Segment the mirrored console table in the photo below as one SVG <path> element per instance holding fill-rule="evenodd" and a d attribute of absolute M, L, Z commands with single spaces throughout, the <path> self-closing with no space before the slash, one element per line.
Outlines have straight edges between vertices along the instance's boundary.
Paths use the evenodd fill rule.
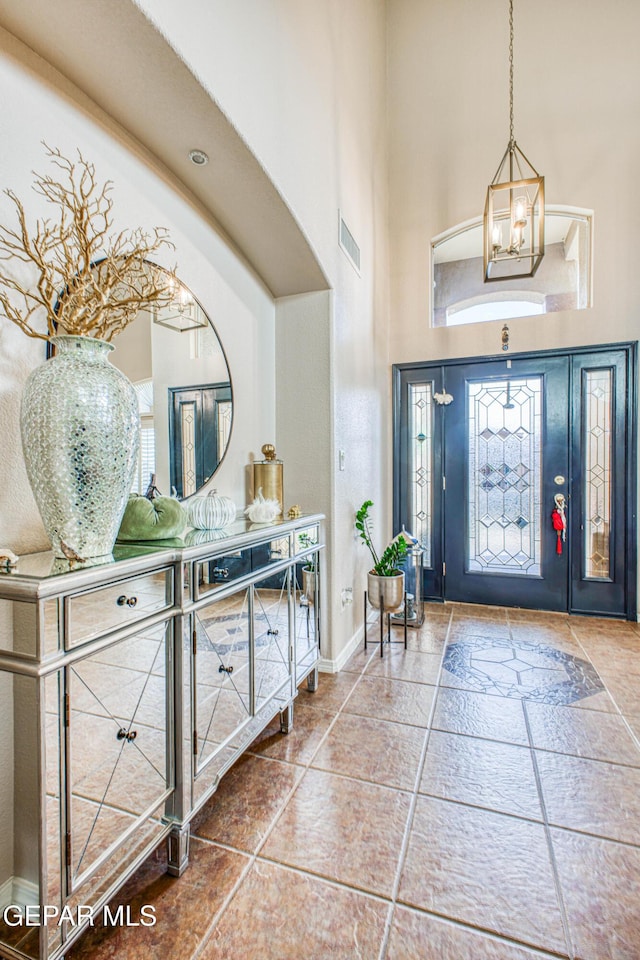
<path fill-rule="evenodd" d="M 285 734 L 292 724 L 294 700 L 301 682 L 316 689 L 320 646 L 320 601 L 323 516 L 314 515 L 263 526 L 240 520 L 220 531 L 189 531 L 183 540 L 115 547 L 113 562 L 92 566 L 56 560 L 48 553 L 21 557 L 17 567 L 0 574 L 0 957 L 44 959 L 62 957 L 90 919 L 97 917 L 119 887 L 162 840 L 169 842 L 169 872 L 179 876 L 188 863 L 189 821 L 214 792 L 223 774 L 276 715 Z"/>

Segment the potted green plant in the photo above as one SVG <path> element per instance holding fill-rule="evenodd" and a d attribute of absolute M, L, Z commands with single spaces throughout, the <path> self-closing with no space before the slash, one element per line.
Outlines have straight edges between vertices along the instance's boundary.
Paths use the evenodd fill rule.
<path fill-rule="evenodd" d="M 303 596 L 307 598 L 308 603 L 313 604 L 315 599 L 316 575 L 318 554 L 314 553 L 304 559 L 304 564 L 302 568 L 302 586 Z M 308 533 L 304 532 L 298 535 L 298 542 L 300 546 L 306 549 L 315 546 L 317 542 Z"/>
<path fill-rule="evenodd" d="M 371 538 L 369 509 L 373 506 L 373 502 L 367 499 L 356 513 L 355 525 L 360 537 L 370 551 L 374 565 L 368 573 L 368 601 L 376 608 L 383 608 L 385 612 L 392 612 L 400 608 L 404 601 L 404 573 L 399 566 L 407 551 L 407 542 L 403 534 L 393 539 L 379 556 L 376 551 Z"/>

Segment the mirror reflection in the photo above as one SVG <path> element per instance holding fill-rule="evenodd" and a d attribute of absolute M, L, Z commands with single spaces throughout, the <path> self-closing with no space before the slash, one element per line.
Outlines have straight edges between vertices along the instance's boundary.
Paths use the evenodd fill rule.
<path fill-rule="evenodd" d="M 132 492 L 145 494 L 154 475 L 156 488 L 164 495 L 174 494 L 181 499 L 193 495 L 213 476 L 224 456 L 230 438 L 233 405 L 230 375 L 223 349 L 211 320 L 186 286 L 173 277 L 174 294 L 169 305 L 142 312 L 113 342 L 115 348 L 110 359 L 132 382 L 137 392 L 141 419 L 141 439 L 138 465 Z"/>

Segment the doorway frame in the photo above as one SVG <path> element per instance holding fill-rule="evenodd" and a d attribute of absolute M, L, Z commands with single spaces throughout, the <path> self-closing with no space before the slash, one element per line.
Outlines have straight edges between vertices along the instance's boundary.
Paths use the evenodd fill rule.
<path fill-rule="evenodd" d="M 403 522 L 400 510 L 402 448 L 401 407 L 402 375 L 407 372 L 418 372 L 424 368 L 440 367 L 444 373 L 446 367 L 490 363 L 502 360 L 531 360 L 565 356 L 570 358 L 588 354 L 603 353 L 614 350 L 624 351 L 626 355 L 626 420 L 628 444 L 624 482 L 628 544 L 633 544 L 632 556 L 625 567 L 625 616 L 628 621 L 637 621 L 638 493 L 637 478 L 638 456 L 638 389 L 637 385 L 638 363 L 638 341 L 625 341 L 617 343 L 596 344 L 513 353 L 505 351 L 497 354 L 404 362 L 392 365 L 393 529 L 399 531 Z M 574 417 L 572 398 L 574 389 L 573 366 L 569 363 L 569 436 L 573 437 Z M 567 600 L 567 613 L 574 613 L 572 609 L 571 571 L 572 559 L 570 554 L 568 567 Z M 444 524 L 441 524 L 441 550 L 444 557 Z M 441 459 L 441 451 L 436 451 L 434 460 L 437 464 Z M 431 602 L 444 602 L 444 582 L 441 599 Z M 606 612 L 592 615 L 607 618 Z M 590 615 L 576 610 L 575 615 Z M 444 491 L 440 490 L 436 492 L 442 499 Z M 612 613 L 611 618 L 620 618 Z"/>

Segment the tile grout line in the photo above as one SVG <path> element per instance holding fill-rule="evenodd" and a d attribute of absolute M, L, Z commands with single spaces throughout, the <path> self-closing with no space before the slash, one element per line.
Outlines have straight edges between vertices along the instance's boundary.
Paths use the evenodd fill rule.
<path fill-rule="evenodd" d="M 556 896 L 558 902 L 565 939 L 571 960 L 576 956 L 573 944 L 569 922 L 560 879 L 559 872 L 552 841 L 550 825 L 542 788 L 542 782 L 537 762 L 536 751 L 534 747 L 531 728 L 526 708 L 526 702 L 523 698 L 522 705 L 529 740 L 531 757 L 543 820 L 542 824 L 544 829 L 546 843 L 552 871 Z"/>
<path fill-rule="evenodd" d="M 450 615 L 444 642 L 442 648 L 439 668 L 436 680 L 435 688 L 420 758 L 414 784 L 409 811 L 402 840 L 391 896 L 391 901 L 382 941 L 380 948 L 378 960 L 384 960 L 387 954 L 392 923 L 396 907 L 401 877 L 404 867 L 419 794 L 419 789 L 423 773 L 437 700 L 440 688 L 440 679 L 449 636 L 453 619 L 453 611 Z"/>
<path fill-rule="evenodd" d="M 190 956 L 189 960 L 197 960 L 208 945 L 215 930 L 222 917 L 252 868 L 255 861 L 255 855 L 250 855 L 247 863 L 221 905 L 212 918 L 203 935 L 198 945 Z"/>
<path fill-rule="evenodd" d="M 244 851 L 213 841 L 201 841 L 217 848 L 245 856 L 248 861 L 237 880 L 208 925 L 199 944 L 190 956 L 189 960 L 197 960 L 201 955 L 210 942 L 215 929 L 223 918 L 225 912 L 256 863 L 271 864 L 279 868 L 295 873 L 300 876 L 326 883 L 336 889 L 347 890 L 384 904 L 389 902 L 388 898 L 370 891 L 357 888 L 334 879 L 311 873 L 298 867 L 265 857 L 260 857 L 257 851 L 252 854 L 248 854 Z"/>
<path fill-rule="evenodd" d="M 452 612 L 449 617 L 445 641 L 442 648 L 440 664 L 435 684 L 420 684 L 424 686 L 434 686 L 434 695 L 429 714 L 428 725 L 425 729 L 425 736 L 411 799 L 411 803 L 403 837 L 398 865 L 390 899 L 330 878 L 324 877 L 295 866 L 262 856 L 260 852 L 278 823 L 303 777 L 310 768 L 315 758 L 333 729 L 338 719 L 343 713 L 347 713 L 345 706 L 362 680 L 368 667 L 375 657 L 375 651 L 355 676 L 354 682 L 308 760 L 304 764 L 275 757 L 266 757 L 258 752 L 252 755 L 266 759 L 273 759 L 299 767 L 300 773 L 290 790 L 272 823 L 252 854 L 233 848 L 229 849 L 248 857 L 248 863 L 221 906 L 214 916 L 193 956 L 193 960 L 200 956 L 230 903 L 256 862 L 271 863 L 304 876 L 315 878 L 338 888 L 350 890 L 389 905 L 383 938 L 380 949 L 379 960 L 383 960 L 386 955 L 402 872 L 405 862 L 409 844 L 409 838 L 415 815 L 420 785 L 425 764 L 437 700 L 440 690 L 444 688 L 441 682 L 444 658 L 452 629 L 454 617 Z M 553 870 L 556 892 L 560 907 L 564 933 L 569 949 L 573 951 L 568 922 L 560 885 L 558 872 L 550 836 L 549 823 L 542 793 L 539 771 L 537 766 L 529 722 L 524 703 L 522 700 L 529 741 L 529 745 L 543 817 L 543 823 Z M 442 915 L 441 919 L 465 929 L 481 929 L 468 925 L 459 923 L 452 918 Z M 491 931 L 485 931 L 501 942 L 512 942 L 516 945 L 521 945 L 521 941 L 508 941 Z M 439 917 L 439 914 L 416 908 L 417 912 Z M 196 838 L 216 846 L 227 847 L 205 838 Z M 409 789 L 391 787 L 388 789 L 398 789 L 409 795 Z M 541 949 L 529 945 L 529 949 L 537 951 Z M 614 701 L 615 709 L 621 712 Z M 576 955 L 571 951 L 572 958 Z"/>
<path fill-rule="evenodd" d="M 215 929 L 223 917 L 226 910 L 258 859 L 259 852 L 267 841 L 308 769 L 313 759 L 331 730 L 342 710 L 341 706 L 318 744 L 317 748 L 312 752 L 308 761 L 304 764 L 292 764 L 300 768 L 300 772 L 285 798 L 273 821 L 257 845 L 252 854 L 248 854 L 249 860 L 245 868 L 218 910 L 213 917 L 191 959 L 196 960 L 202 953 L 209 942 Z M 362 675 L 359 675 L 356 679 L 350 691 L 345 700 L 349 698 L 358 684 Z M 278 759 L 256 753 L 250 755 L 264 759 Z M 222 845 L 209 841 L 213 845 L 220 846 Z M 246 851 L 238 851 L 246 856 Z M 295 705 L 294 707 L 294 725 L 295 723 Z M 211 799 L 216 796 L 214 792 Z"/>
<path fill-rule="evenodd" d="M 322 881 L 332 883 L 341 888 L 351 890 L 364 895 L 372 896 L 384 903 L 389 902 L 390 910 L 385 929 L 390 925 L 393 908 L 394 904 L 388 898 L 354 886 L 350 884 L 317 874 L 265 856 L 261 853 L 271 834 L 275 829 L 287 806 L 306 772 L 311 769 L 314 760 L 342 714 L 351 715 L 345 708 L 357 687 L 365 676 L 367 669 L 375 657 L 375 650 L 364 665 L 354 681 L 353 685 L 346 696 L 309 759 L 304 765 L 296 764 L 302 768 L 302 772 L 289 792 L 282 806 L 274 820 L 259 843 L 252 857 L 252 864 L 256 861 L 271 863 L 281 866 L 285 869 L 291 869 L 305 876 L 316 878 Z M 410 788 L 386 785 L 353 777 L 334 771 L 327 771 L 333 776 L 364 783 L 370 783 L 376 786 L 410 795 L 413 803 L 420 778 L 426 747 L 426 742 L 422 749 L 417 776 L 412 792 Z M 433 714 L 438 687 L 437 684 L 420 683 L 420 687 L 434 687 L 434 695 L 428 722 L 430 724 Z M 409 726 L 424 730 L 426 741 L 430 726 L 420 728 L 413 724 L 406 724 Z M 438 676 L 440 675 L 446 640 L 442 652 Z M 382 677 L 379 679 L 398 679 Z M 361 715 L 368 719 L 370 715 Z M 360 716 L 358 713 L 352 716 Z M 393 723 L 399 721 L 387 721 Z"/>
<path fill-rule="evenodd" d="M 304 776 L 309 770 L 314 759 L 335 725 L 344 708 L 344 704 L 352 695 L 362 678 L 362 672 L 355 680 L 353 685 L 322 736 L 314 750 L 310 753 L 309 758 L 304 764 L 295 764 L 301 768 L 300 775 L 286 796 L 282 805 L 273 821 L 258 844 L 254 852 L 254 857 L 258 856 L 281 818 L 291 799 L 301 782 Z M 293 721 L 295 726 L 295 699 Z"/>
<path fill-rule="evenodd" d="M 627 718 L 618 704 L 616 699 L 609 690 L 606 680 L 602 677 L 600 672 L 591 658 L 587 649 L 580 640 L 579 634 L 575 633 L 572 626 L 570 625 L 571 634 L 575 639 L 588 661 L 596 672 L 604 687 L 605 691 L 611 700 L 617 713 L 612 714 L 620 717 L 638 749 L 640 751 L 640 737 L 636 735 Z"/>
<path fill-rule="evenodd" d="M 551 866 L 556 897 L 559 907 L 562 926 L 569 957 L 574 960 L 575 955 L 566 908 L 564 901 L 554 849 L 553 848 L 547 811 L 542 788 L 542 784 L 538 766 L 532 731 L 526 707 L 526 700 L 522 697 L 521 702 L 529 744 L 530 754 L 542 816 L 542 822 Z M 510 623 L 510 632 L 513 640 L 513 635 Z"/>
<path fill-rule="evenodd" d="M 590 711 L 598 715 L 602 713 L 609 716 L 619 716 L 637 749 L 640 750 L 640 737 L 635 734 L 627 718 L 619 707 L 615 699 L 606 686 L 606 682 L 601 675 L 575 631 L 571 623 L 572 619 L 568 618 L 568 627 L 573 640 L 583 655 L 595 671 L 599 679 L 603 684 L 603 691 L 609 696 L 616 712 L 606 711 Z M 605 762 L 627 767 L 636 768 L 640 766 L 640 755 L 637 762 L 609 758 L 595 757 L 568 751 L 555 750 L 547 747 L 540 747 L 547 752 L 574 757 L 578 759 L 587 759 L 599 762 Z M 469 685 L 465 687 L 455 687 L 451 689 L 461 689 L 471 692 L 482 693 L 486 695 L 500 697 L 504 695 L 486 689 L 480 691 Z M 525 622 L 518 620 L 512 621 L 508 617 L 508 622 L 510 630 L 510 641 L 518 646 L 518 640 L 512 636 L 511 626 L 528 625 L 529 621 Z M 576 709 L 568 704 L 553 704 L 556 708 L 565 709 Z M 488 639 L 506 640 L 502 636 Z M 553 646 L 552 641 L 548 640 L 545 645 Z M 532 626 L 536 625 L 531 621 Z"/>
<path fill-rule="evenodd" d="M 389 905 L 389 898 L 379 893 L 355 886 L 352 884 L 319 874 L 309 872 L 303 868 L 292 864 L 288 864 L 265 856 L 256 855 L 255 859 L 258 863 L 266 865 L 273 865 L 302 877 L 317 880 L 328 885 L 337 890 L 352 892 L 384 905 Z"/>
<path fill-rule="evenodd" d="M 191 956 L 189 960 L 197 960 L 210 939 L 211 934 L 240 886 L 255 863 L 273 865 L 302 877 L 320 881 L 337 890 L 352 892 L 373 901 L 389 907 L 389 915 L 386 925 L 390 925 L 392 913 L 396 903 L 383 895 L 335 879 L 310 872 L 299 867 L 255 854 L 251 855 L 239 849 L 226 844 L 201 838 L 195 838 L 199 841 L 214 847 L 245 856 L 249 861 L 222 905 L 216 913 L 200 944 Z M 424 909 L 410 904 L 403 904 L 404 908 L 415 915 L 432 917 L 452 927 L 472 933 L 476 932 L 492 942 L 503 944 L 528 951 L 532 957 L 553 958 L 564 958 L 564 954 L 500 934 L 494 930 L 468 923 L 445 914 L 441 914 L 436 911 Z"/>
<path fill-rule="evenodd" d="M 583 760 L 590 763 L 603 764 L 616 767 L 621 767 L 628 770 L 637 771 L 640 767 L 640 755 L 638 761 L 633 763 L 629 761 L 614 759 L 615 758 L 598 757 L 582 753 L 577 753 L 565 750 L 552 749 L 548 747 L 540 747 L 532 744 L 532 748 L 539 753 L 544 753 L 552 756 L 566 757 L 575 760 Z M 606 716 L 612 716 L 610 713 Z"/>
<path fill-rule="evenodd" d="M 418 794 L 421 796 L 428 797 L 441 803 L 454 805 L 495 814 L 501 817 L 509 818 L 517 821 L 540 825 L 543 821 L 527 814 L 520 813 L 516 813 L 490 806 L 485 806 L 477 802 L 466 800 L 462 800 L 431 793 L 427 790 Z M 528 750 L 527 746 L 519 749 Z M 461 736 L 458 733 L 453 736 Z"/>
<path fill-rule="evenodd" d="M 547 948 L 502 934 L 490 928 L 479 926 L 437 911 L 420 907 L 407 903 L 402 903 L 403 909 L 420 916 L 426 916 L 435 918 L 455 928 L 474 933 L 479 933 L 485 938 L 497 943 L 509 945 L 530 952 L 533 957 L 540 956 L 547 958 L 556 957 L 562 960 L 567 960 L 567 954 L 558 952 L 552 948 Z M 275 865 L 300 876 L 314 879 L 327 884 L 338 890 L 344 890 L 358 894 L 381 904 L 387 904 L 391 913 L 396 905 L 389 898 L 381 894 L 357 887 L 350 883 L 310 872 L 291 864 L 284 864 L 279 861 L 262 856 L 257 856 L 256 860 L 260 863 L 268 865 Z"/>
<path fill-rule="evenodd" d="M 294 869 L 278 861 L 260 857 L 260 853 L 283 814 L 300 783 L 342 712 L 344 705 L 353 693 L 363 676 L 367 661 L 361 673 L 357 675 L 353 685 L 318 743 L 317 747 L 310 755 L 306 763 L 298 763 L 292 764 L 300 768 L 300 773 L 295 782 L 287 794 L 279 810 L 264 835 L 258 843 L 253 853 L 248 855 L 249 861 L 242 873 L 221 906 L 212 919 L 198 947 L 192 956 L 191 960 L 197 960 L 210 940 L 214 931 L 237 892 L 251 870 L 259 859 L 263 862 L 271 862 L 284 868 Z M 251 755 L 264 759 L 276 759 L 256 753 Z M 297 871 L 307 876 L 316 876 L 310 873 L 301 870 Z M 294 725 L 295 723 L 295 699 L 294 701 Z M 239 851 L 246 856 L 246 851 Z"/>
<path fill-rule="evenodd" d="M 540 957 L 544 960 L 551 960 L 556 957 L 560 960 L 567 960 L 567 954 L 559 952 L 553 948 L 547 948 L 500 933 L 493 929 L 481 926 L 431 910 L 406 903 L 402 903 L 402 908 L 411 913 L 419 916 L 423 915 L 437 920 L 456 929 L 471 933 L 479 933 L 482 939 L 490 942 L 515 948 L 533 958 Z M 471 960 L 471 958 L 456 957 L 456 960 Z"/>
<path fill-rule="evenodd" d="M 550 828 L 580 837 L 585 837 L 603 842 L 607 844 L 614 844 L 637 851 L 640 850 L 640 844 L 626 840 L 609 836 L 604 836 L 600 834 L 585 830 L 574 828 L 561 824 L 549 823 Z"/>

